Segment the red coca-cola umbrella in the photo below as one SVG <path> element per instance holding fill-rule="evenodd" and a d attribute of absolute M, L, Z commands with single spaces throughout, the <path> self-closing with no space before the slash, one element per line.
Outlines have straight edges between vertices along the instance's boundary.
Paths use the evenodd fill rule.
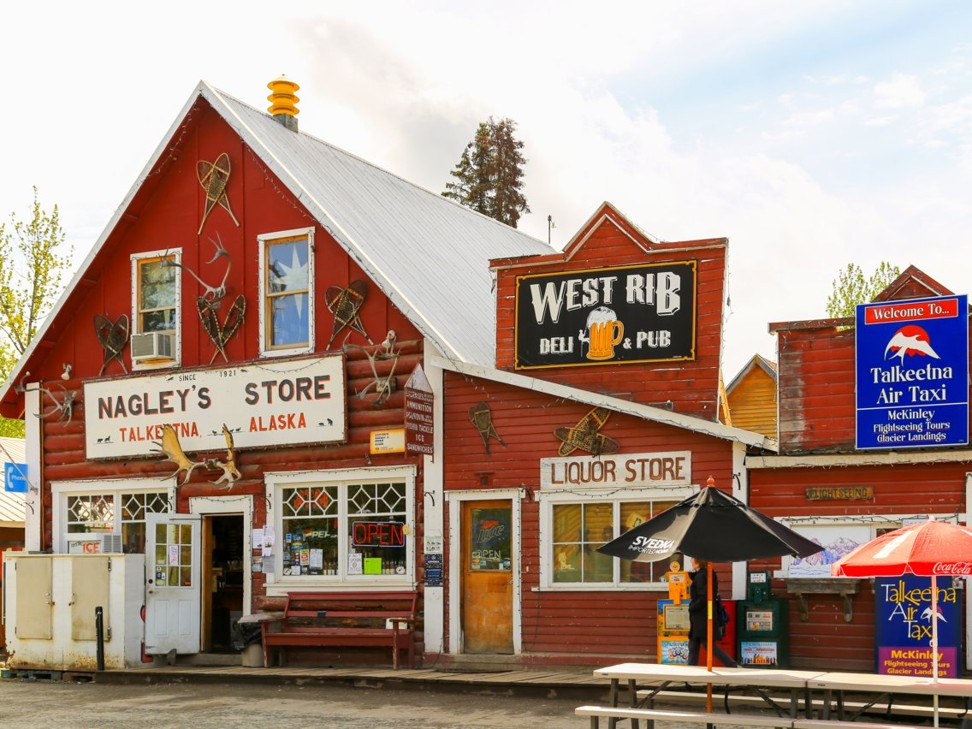
<path fill-rule="evenodd" d="M 932 679 L 938 681 L 938 617 L 936 576 L 969 576 L 972 572 L 972 529 L 931 519 L 886 533 L 860 546 L 831 565 L 832 576 L 841 577 L 896 577 L 907 573 L 931 578 L 932 654 Z M 938 726 L 938 698 L 935 694 L 934 726 Z"/>

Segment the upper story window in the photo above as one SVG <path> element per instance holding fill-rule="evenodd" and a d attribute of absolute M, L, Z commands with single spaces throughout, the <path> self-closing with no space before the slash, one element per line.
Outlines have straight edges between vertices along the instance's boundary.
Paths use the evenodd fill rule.
<path fill-rule="evenodd" d="M 314 345 L 313 248 L 313 229 L 308 228 L 259 236 L 260 254 L 260 285 L 261 295 L 260 320 L 261 352 L 265 355 L 290 354 L 311 351 Z"/>
<path fill-rule="evenodd" d="M 134 367 L 141 369 L 171 366 L 179 363 L 180 333 L 179 303 L 181 294 L 180 279 L 178 265 L 180 255 L 176 252 L 158 252 L 134 254 L 132 258 L 132 281 L 133 309 L 130 350 Z"/>

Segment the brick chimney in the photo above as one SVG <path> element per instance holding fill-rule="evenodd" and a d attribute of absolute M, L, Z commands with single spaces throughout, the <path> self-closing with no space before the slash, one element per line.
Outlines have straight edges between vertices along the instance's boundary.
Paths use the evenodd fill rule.
<path fill-rule="evenodd" d="M 298 84 L 288 79 L 283 74 L 266 85 L 272 92 L 267 98 L 271 105 L 268 110 L 274 119 L 291 131 L 298 132 L 298 122 L 296 116 L 299 112 L 296 106 L 299 99 L 294 93 L 300 88 Z"/>

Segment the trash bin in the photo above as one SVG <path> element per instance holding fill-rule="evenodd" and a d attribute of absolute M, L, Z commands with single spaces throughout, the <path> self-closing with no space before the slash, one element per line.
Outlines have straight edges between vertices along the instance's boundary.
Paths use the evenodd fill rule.
<path fill-rule="evenodd" d="M 262 636 L 261 619 L 259 615 L 249 615 L 242 617 L 233 623 L 231 631 L 233 649 L 242 652 L 242 665 L 248 667 L 264 667 L 264 658 L 262 644 Z"/>

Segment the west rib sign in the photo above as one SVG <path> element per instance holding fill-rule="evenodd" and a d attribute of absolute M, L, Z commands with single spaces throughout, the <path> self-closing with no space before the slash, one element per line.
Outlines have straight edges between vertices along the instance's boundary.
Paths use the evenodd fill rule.
<path fill-rule="evenodd" d="M 515 369 L 689 360 L 695 359 L 697 261 L 688 261 L 571 271 L 564 273 L 520 276 L 516 282 Z"/>
<path fill-rule="evenodd" d="M 968 318 L 967 296 L 963 295 L 858 305 L 856 315 L 856 443 L 858 449 L 893 449 L 964 445 L 968 444 L 969 401 Z"/>

